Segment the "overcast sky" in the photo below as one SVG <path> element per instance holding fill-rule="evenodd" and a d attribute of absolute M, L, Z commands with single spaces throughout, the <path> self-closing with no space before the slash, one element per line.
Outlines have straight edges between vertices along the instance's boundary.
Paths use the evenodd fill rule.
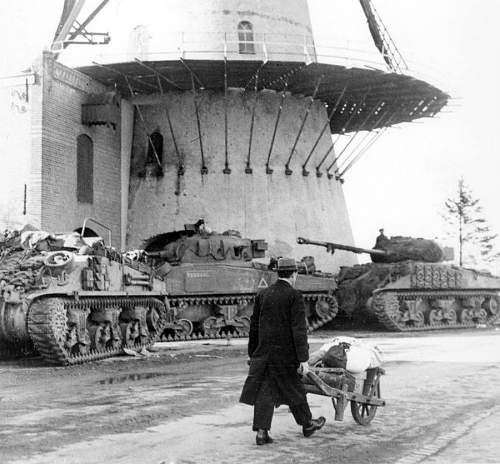
<path fill-rule="evenodd" d="M 387 235 L 410 235 L 430 238 L 442 236 L 444 224 L 439 215 L 445 199 L 454 194 L 458 179 L 462 174 L 484 207 L 485 214 L 495 231 L 500 231 L 499 183 L 500 167 L 500 119 L 497 114 L 500 105 L 498 85 L 500 81 L 500 41 L 498 37 L 498 19 L 500 12 L 500 2 L 495 0 L 374 0 L 375 5 L 401 52 L 421 74 L 432 76 L 433 81 L 454 97 L 450 105 L 437 117 L 399 126 L 387 131 L 346 175 L 344 187 L 356 244 L 363 247 L 372 246 L 379 227 L 385 227 Z M 51 40 L 61 12 L 63 0 L 18 0 L 0 3 L 0 37 L 3 48 L 0 58 L 0 75 L 16 72 L 28 66 L 34 56 Z M 328 36 L 350 38 L 354 41 L 369 41 L 369 35 L 357 0 L 309 0 L 313 32 L 319 41 Z"/>
<path fill-rule="evenodd" d="M 439 215 L 445 199 L 455 193 L 458 178 L 462 175 L 484 207 L 484 214 L 496 231 L 500 233 L 500 119 L 498 114 L 500 103 L 500 41 L 498 35 L 498 19 L 500 11 L 500 2 L 493 0 L 374 0 L 377 9 L 401 52 L 413 62 L 419 71 L 430 74 L 444 91 L 449 92 L 454 99 L 436 119 L 425 119 L 387 131 L 346 176 L 344 187 L 352 222 L 355 240 L 360 246 L 371 246 L 378 227 L 385 227 L 386 233 L 394 235 L 413 235 L 431 238 L 443 235 L 443 222 Z M 328 16 L 323 9 L 326 1 L 312 0 L 310 6 L 314 30 L 318 33 L 328 30 Z"/>

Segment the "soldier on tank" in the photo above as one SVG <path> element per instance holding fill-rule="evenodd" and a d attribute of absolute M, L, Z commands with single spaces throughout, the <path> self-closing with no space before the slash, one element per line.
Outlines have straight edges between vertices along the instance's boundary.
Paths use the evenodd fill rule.
<path fill-rule="evenodd" d="M 379 229 L 380 235 L 376 238 L 376 242 L 374 248 L 377 249 L 385 249 L 390 240 L 384 233 L 384 229 L 382 227 L 381 229 Z"/>
<path fill-rule="evenodd" d="M 257 432 L 256 439 L 257 446 L 273 442 L 269 435 L 274 407 L 283 404 L 288 405 L 298 425 L 302 426 L 303 436 L 308 437 L 324 426 L 325 418 L 312 419 L 304 387 L 300 376 L 308 373 L 308 343 L 304 300 L 300 292 L 294 289 L 297 273 L 297 266 L 294 259 L 280 258 L 277 263 L 278 280 L 274 284 L 260 292 L 256 297 L 254 309 L 251 319 L 248 347 L 250 362 L 249 373 L 244 385 L 240 399 L 241 402 L 254 406 L 253 430 Z"/>

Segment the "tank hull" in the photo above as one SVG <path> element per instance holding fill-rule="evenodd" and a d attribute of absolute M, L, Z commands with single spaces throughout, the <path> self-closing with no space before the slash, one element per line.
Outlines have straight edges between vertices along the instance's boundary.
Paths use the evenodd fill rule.
<path fill-rule="evenodd" d="M 249 320 L 253 310 L 254 299 L 257 292 L 272 285 L 277 279 L 277 273 L 266 269 L 255 267 L 250 263 L 246 265 L 221 264 L 184 264 L 175 267 L 164 277 L 169 295 L 170 306 L 176 311 L 176 317 L 185 321 L 186 331 L 166 331 L 164 339 L 205 338 L 228 336 L 248 336 Z M 309 330 L 314 330 L 335 318 L 338 310 L 338 305 L 333 294 L 336 288 L 336 283 L 332 276 L 323 275 L 299 275 L 295 286 L 303 294 L 306 305 L 306 313 Z"/>
<path fill-rule="evenodd" d="M 46 232 L 35 231 L 32 244 L 26 239 L 8 245 L 0 243 L 0 358 L 38 353 L 49 363 L 63 365 L 77 364 L 117 355 L 128 349 L 139 351 L 157 341 L 248 336 L 255 293 L 277 281 L 277 273 L 251 259 L 264 256 L 266 245 L 263 240 L 242 239 L 237 233 L 217 234 L 208 233 L 176 232 L 166 234 L 149 242 L 149 253 L 157 257 L 156 261 L 132 261 L 105 247 L 99 239 L 95 248 L 77 243 L 71 247 Z M 303 271 L 310 274 L 298 276 L 297 287 L 304 295 L 309 329 L 314 330 L 334 318 L 339 310 L 333 293 L 337 285 L 332 275 L 313 272 L 305 265 Z M 83 240 L 78 234 L 69 234 L 78 243 Z"/>
<path fill-rule="evenodd" d="M 339 277 L 339 288 L 337 294 L 342 315 L 352 320 L 354 325 L 376 323 L 384 329 L 392 331 L 413 331 L 473 327 L 479 324 L 493 324 L 500 319 L 500 278 L 459 267 L 435 263 L 408 262 L 393 264 L 366 264 L 343 269 Z"/>
<path fill-rule="evenodd" d="M 38 353 L 50 364 L 64 365 L 77 364 L 108 357 L 121 353 L 124 348 L 139 350 L 150 345 L 161 336 L 164 329 L 173 323 L 166 297 L 164 282 L 142 272 L 123 265 L 118 256 L 104 250 L 82 254 L 68 250 L 48 251 L 15 248 L 4 250 L 0 263 L 0 358 Z"/>

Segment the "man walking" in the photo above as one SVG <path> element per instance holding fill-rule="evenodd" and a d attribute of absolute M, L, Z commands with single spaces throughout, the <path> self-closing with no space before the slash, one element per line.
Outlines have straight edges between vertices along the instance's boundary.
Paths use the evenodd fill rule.
<path fill-rule="evenodd" d="M 300 379 L 300 374 L 306 375 L 308 371 L 308 343 L 304 300 L 300 292 L 293 288 L 297 277 L 297 267 L 294 259 L 280 258 L 277 263 L 278 281 L 257 295 L 251 320 L 248 347 L 248 352 L 250 359 L 250 369 L 239 401 L 254 406 L 253 430 L 257 432 L 256 441 L 257 445 L 264 445 L 273 441 L 269 435 L 273 414 L 273 408 L 283 404 L 288 405 L 298 425 L 302 426 L 303 436 L 308 437 L 325 425 L 325 418 L 312 419 L 304 387 Z"/>

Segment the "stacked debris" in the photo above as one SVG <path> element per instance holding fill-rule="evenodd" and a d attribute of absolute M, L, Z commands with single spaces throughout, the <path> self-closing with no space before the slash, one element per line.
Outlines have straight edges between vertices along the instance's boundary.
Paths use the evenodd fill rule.
<path fill-rule="evenodd" d="M 0 238 L 0 297 L 2 296 L 8 285 L 20 290 L 26 291 L 39 286 L 40 281 L 39 270 L 44 266 L 43 257 L 35 249 L 29 247 L 28 230 L 21 231 L 13 230 L 5 230 L 3 234 Z"/>

